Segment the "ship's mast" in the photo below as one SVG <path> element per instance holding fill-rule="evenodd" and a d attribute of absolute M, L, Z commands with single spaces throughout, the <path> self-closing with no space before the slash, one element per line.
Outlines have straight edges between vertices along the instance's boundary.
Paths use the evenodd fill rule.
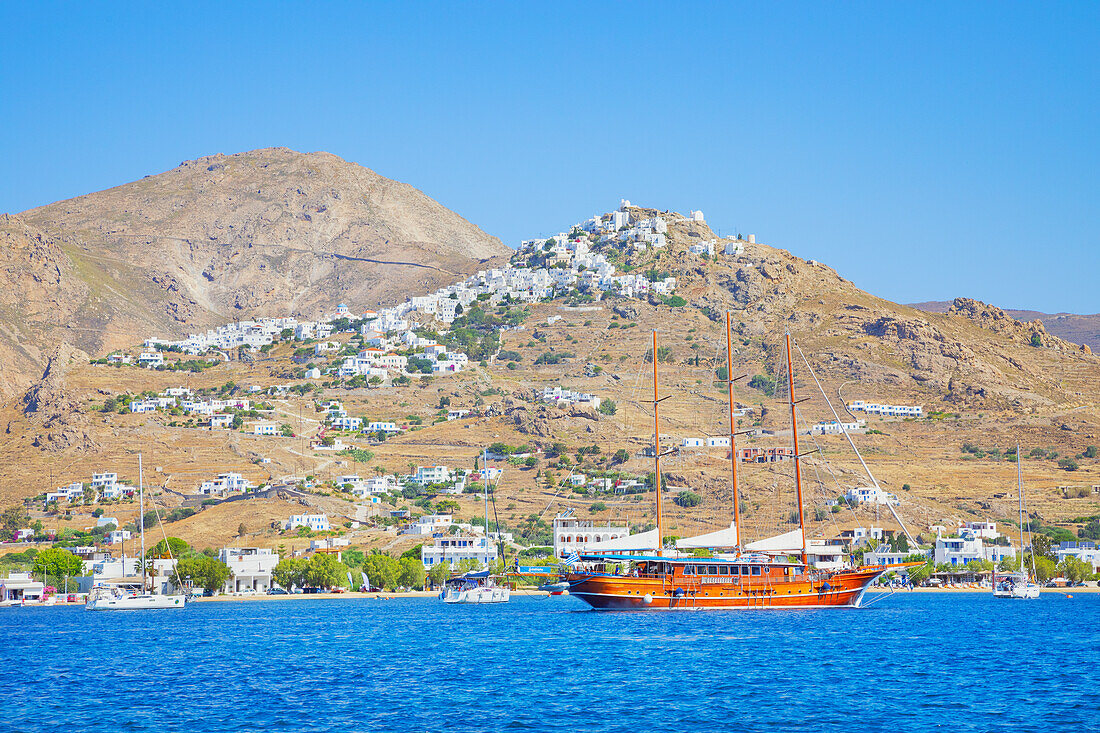
<path fill-rule="evenodd" d="M 485 550 L 486 569 L 489 567 L 489 554 L 488 550 L 489 544 L 488 500 L 489 484 L 489 477 L 487 457 L 487 449 L 483 448 L 482 467 L 482 471 L 484 479 L 483 499 L 484 504 Z"/>
<path fill-rule="evenodd" d="M 732 506 L 737 547 L 743 546 L 740 525 L 739 498 L 736 447 L 735 442 L 736 426 L 733 390 L 734 379 L 732 371 L 732 349 L 731 316 L 728 310 L 726 316 L 728 401 L 729 411 L 729 424 Z"/>
<path fill-rule="evenodd" d="M 802 537 L 802 564 L 808 570 L 806 533 L 804 523 L 803 494 L 802 489 L 797 423 L 796 419 L 794 387 L 793 380 L 793 368 L 791 356 L 791 341 L 789 332 L 786 332 L 786 346 L 788 381 L 788 387 L 793 445 L 794 454 L 793 458 L 794 462 L 798 507 L 798 518 L 799 526 Z"/>
<path fill-rule="evenodd" d="M 1016 454 L 1017 459 L 1018 479 L 1019 522 L 1020 534 L 1019 563 L 1019 571 L 1023 572 L 1024 568 L 1023 561 L 1024 539 L 1023 512 L 1023 503 L 1022 474 L 1020 456 L 1020 447 L 1018 443 Z"/>
<path fill-rule="evenodd" d="M 657 367 L 658 359 L 658 352 L 657 331 L 653 330 L 652 336 L 653 389 L 654 419 L 654 463 L 656 506 L 655 514 L 657 538 L 657 554 L 661 555 L 663 551 L 661 477 L 661 469 L 660 465 L 661 449 L 659 434 L 659 424 L 658 371 Z"/>
<path fill-rule="evenodd" d="M 139 566 L 142 576 L 142 591 L 144 592 L 146 588 L 145 569 L 146 553 L 144 529 L 143 477 L 142 458 L 140 452 L 138 457 L 139 463 L 139 522 L 141 549 L 141 554 L 139 560 Z M 122 572 L 125 573 L 125 567 Z"/>

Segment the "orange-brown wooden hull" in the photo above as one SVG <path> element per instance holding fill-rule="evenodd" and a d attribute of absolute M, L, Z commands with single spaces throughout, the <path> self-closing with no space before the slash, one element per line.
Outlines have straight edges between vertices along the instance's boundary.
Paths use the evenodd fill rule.
<path fill-rule="evenodd" d="M 639 577 L 573 572 L 565 576 L 570 584 L 569 592 L 598 610 L 613 610 L 769 608 L 811 608 L 858 607 L 867 588 L 886 568 L 872 567 L 812 577 L 798 576 L 776 580 L 764 579 L 747 582 L 703 582 L 710 579 L 661 576 Z"/>

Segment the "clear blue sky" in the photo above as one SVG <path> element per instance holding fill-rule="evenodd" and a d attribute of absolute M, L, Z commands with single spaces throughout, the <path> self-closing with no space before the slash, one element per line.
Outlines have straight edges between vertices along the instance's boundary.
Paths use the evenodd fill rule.
<path fill-rule="evenodd" d="M 0 47 L 0 211 L 13 212 L 162 172 L 191 157 L 273 146 L 328 151 L 420 188 L 510 245 L 615 207 L 620 197 L 659 208 L 702 209 L 713 227 L 756 234 L 759 240 L 829 264 L 863 288 L 901 302 L 969 295 L 1006 307 L 1100 312 L 1100 3 L 808 3 L 707 4 L 593 3 L 182 4 L 8 3 L 0 5 L 5 38 Z"/>

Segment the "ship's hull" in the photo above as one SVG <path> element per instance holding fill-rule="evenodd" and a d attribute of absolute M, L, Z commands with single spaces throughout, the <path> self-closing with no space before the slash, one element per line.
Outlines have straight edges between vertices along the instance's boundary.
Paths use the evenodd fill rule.
<path fill-rule="evenodd" d="M 569 594 L 578 597 L 597 610 L 656 610 L 759 609 L 860 607 L 866 589 L 886 569 L 874 568 L 842 572 L 820 577 L 783 579 L 777 582 L 738 583 L 734 582 L 707 583 L 697 580 L 686 582 L 684 578 L 622 576 L 577 572 L 568 574 Z"/>

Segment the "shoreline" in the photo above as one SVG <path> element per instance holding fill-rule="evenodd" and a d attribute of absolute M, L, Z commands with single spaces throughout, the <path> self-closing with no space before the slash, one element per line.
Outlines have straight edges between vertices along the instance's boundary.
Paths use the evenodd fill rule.
<path fill-rule="evenodd" d="M 384 601 L 417 598 L 432 598 L 438 596 L 438 591 L 405 591 L 401 592 L 355 592 L 273 595 L 260 594 L 239 596 L 225 595 L 195 598 L 189 598 L 187 603 L 219 603 L 275 601 L 330 600 L 375 600 Z M 869 588 L 867 594 L 886 594 L 916 592 L 928 594 L 991 593 L 991 588 L 938 588 L 920 587 L 915 589 Z M 1041 594 L 1060 594 L 1070 597 L 1078 593 L 1100 593 L 1100 586 L 1084 586 L 1068 588 L 1040 588 Z M 83 607 L 84 601 L 71 603 L 59 601 L 51 604 L 34 603 L 23 606 L 17 604 L 0 608 L 18 608 Z M 545 597 L 549 594 L 532 588 L 515 590 L 520 597 Z"/>

